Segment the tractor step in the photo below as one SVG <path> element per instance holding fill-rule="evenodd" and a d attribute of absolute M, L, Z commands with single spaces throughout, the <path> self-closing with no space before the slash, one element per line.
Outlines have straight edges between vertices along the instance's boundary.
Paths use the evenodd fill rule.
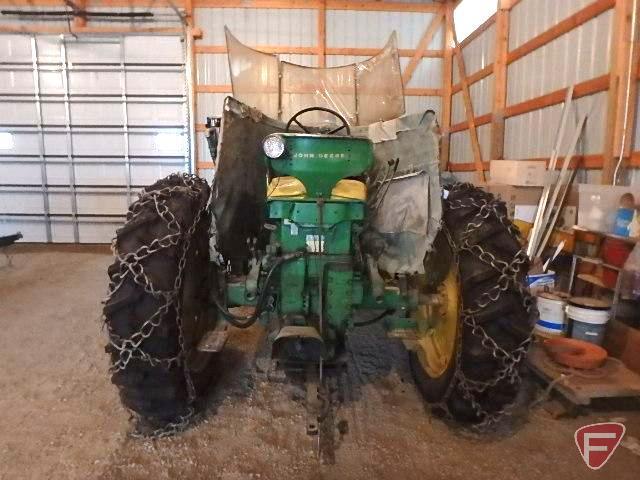
<path fill-rule="evenodd" d="M 226 324 L 222 326 L 206 332 L 203 336 L 197 347 L 198 351 L 212 353 L 217 353 L 221 351 L 227 340 L 229 335 Z"/>

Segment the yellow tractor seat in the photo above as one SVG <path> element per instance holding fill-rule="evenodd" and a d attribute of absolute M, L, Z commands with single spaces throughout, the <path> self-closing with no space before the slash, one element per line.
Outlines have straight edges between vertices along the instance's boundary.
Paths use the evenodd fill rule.
<path fill-rule="evenodd" d="M 301 181 L 294 177 L 290 176 L 285 176 L 273 178 L 268 186 L 267 194 L 269 198 L 292 197 L 301 198 L 305 196 L 306 192 L 305 188 Z M 338 200 L 342 199 L 366 201 L 366 185 L 361 181 L 349 179 L 344 179 L 339 181 L 332 190 L 331 199 Z"/>

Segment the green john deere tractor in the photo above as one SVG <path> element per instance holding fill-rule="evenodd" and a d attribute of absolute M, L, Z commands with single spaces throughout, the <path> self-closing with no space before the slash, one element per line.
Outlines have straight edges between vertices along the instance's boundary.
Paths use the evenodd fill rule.
<path fill-rule="evenodd" d="M 321 384 L 322 369 L 342 360 L 348 331 L 377 321 L 406 345 L 416 385 L 434 412 L 470 425 L 490 425 L 506 411 L 518 395 L 521 365 L 529 343 L 531 301 L 522 281 L 529 265 L 502 203 L 471 184 L 451 184 L 441 189 L 437 157 L 437 125 L 431 112 L 402 119 L 390 139 L 369 138 L 371 131 L 350 127 L 339 113 L 319 107 L 299 111 L 285 126 L 232 99 L 227 99 L 213 148 L 218 167 L 211 189 L 205 180 L 189 174 L 172 175 L 145 189 L 129 209 L 127 221 L 114 238 L 115 263 L 109 268 L 110 285 L 104 313 L 109 339 L 113 383 L 118 386 L 123 404 L 137 416 L 140 433 L 160 435 L 183 429 L 198 408 L 216 368 L 215 356 L 222 355 L 229 329 L 262 325 L 276 367 L 306 370 L 308 383 Z M 320 112 L 338 119 L 330 129 L 306 127 L 303 116 Z M 313 398 L 306 407 L 313 410 Z"/>

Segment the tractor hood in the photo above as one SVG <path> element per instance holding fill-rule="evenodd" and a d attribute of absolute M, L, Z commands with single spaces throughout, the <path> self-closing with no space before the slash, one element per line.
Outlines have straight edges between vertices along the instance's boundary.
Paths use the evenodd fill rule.
<path fill-rule="evenodd" d="M 286 133 L 275 133 L 266 137 L 263 142 L 263 147 L 268 168 L 278 176 L 291 176 L 300 180 L 303 184 L 308 195 L 314 197 L 330 197 L 332 189 L 341 180 L 348 177 L 362 175 L 373 166 L 373 147 L 370 139 L 346 136 Z"/>

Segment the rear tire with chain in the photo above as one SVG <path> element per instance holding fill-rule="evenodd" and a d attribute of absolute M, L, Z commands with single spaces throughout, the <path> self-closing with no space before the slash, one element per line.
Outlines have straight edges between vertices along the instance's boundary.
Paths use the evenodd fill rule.
<path fill-rule="evenodd" d="M 531 298 L 524 284 L 524 278 L 528 270 L 528 261 L 518 240 L 518 231 L 507 218 L 505 205 L 490 194 L 469 184 L 456 184 L 450 188 L 443 210 L 444 230 L 439 234 L 440 239 L 448 237 L 452 257 L 451 270 L 457 270 L 461 304 L 456 331 L 457 339 L 453 342 L 451 360 L 444 369 L 440 368 L 435 374 L 428 364 L 427 355 L 418 347 L 410 353 L 411 369 L 418 388 L 434 412 L 463 423 L 478 426 L 489 426 L 496 423 L 518 396 L 521 381 L 520 374 L 531 336 Z M 424 263 L 427 271 L 430 267 L 428 257 Z M 438 269 L 446 271 L 441 265 L 435 265 Z"/>
<path fill-rule="evenodd" d="M 104 318 L 110 341 L 106 348 L 112 363 L 112 382 L 118 387 L 122 404 L 132 412 L 137 420 L 136 433 L 159 436 L 174 433 L 185 427 L 195 411 L 197 399 L 205 392 L 212 375 L 211 355 L 197 352 L 196 347 L 203 334 L 215 326 L 215 313 L 207 309 L 207 297 L 210 284 L 209 261 L 209 233 L 210 219 L 208 204 L 210 190 L 205 181 L 192 175 L 174 174 L 148 187 L 130 207 L 125 225 L 117 231 L 113 246 L 116 260 L 108 269 L 110 280 L 108 296 L 104 306 Z"/>

